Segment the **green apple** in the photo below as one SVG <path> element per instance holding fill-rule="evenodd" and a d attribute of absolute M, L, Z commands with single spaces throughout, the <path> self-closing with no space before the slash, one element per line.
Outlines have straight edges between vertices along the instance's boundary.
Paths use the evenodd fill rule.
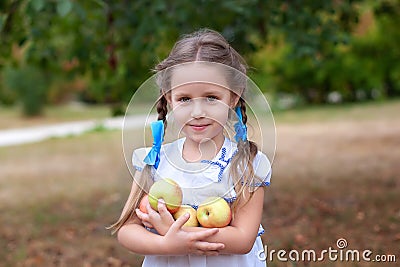
<path fill-rule="evenodd" d="M 219 197 L 209 197 L 198 207 L 197 212 L 197 219 L 201 226 L 208 228 L 218 227 L 218 228 L 227 226 L 230 222 L 232 217 L 231 210 L 229 205 L 223 198 Z"/>
<path fill-rule="evenodd" d="M 179 185 L 173 180 L 169 178 L 165 178 L 157 181 L 151 186 L 149 192 L 148 197 L 150 205 L 154 210 L 158 211 L 158 199 L 163 199 L 169 212 L 172 214 L 176 212 L 179 209 L 182 202 L 183 193 Z"/>
<path fill-rule="evenodd" d="M 188 226 L 197 227 L 199 224 L 196 216 L 196 210 L 192 207 L 189 205 L 181 205 L 177 212 L 173 214 L 174 219 L 176 220 L 183 215 L 187 213 L 191 214 L 190 215 L 190 217 L 188 220 L 183 226 Z"/>

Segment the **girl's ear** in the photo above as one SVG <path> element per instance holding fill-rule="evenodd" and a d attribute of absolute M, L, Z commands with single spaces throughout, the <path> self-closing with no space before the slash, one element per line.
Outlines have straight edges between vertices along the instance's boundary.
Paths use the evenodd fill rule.
<path fill-rule="evenodd" d="M 231 101 L 230 105 L 231 103 L 230 107 L 232 108 L 235 108 L 237 105 L 239 101 L 240 97 L 241 96 L 237 94 L 232 92 L 231 95 Z"/>
<path fill-rule="evenodd" d="M 171 106 L 171 102 L 172 102 L 171 98 L 171 94 L 172 93 L 168 92 L 164 94 L 164 96 L 170 106 Z"/>

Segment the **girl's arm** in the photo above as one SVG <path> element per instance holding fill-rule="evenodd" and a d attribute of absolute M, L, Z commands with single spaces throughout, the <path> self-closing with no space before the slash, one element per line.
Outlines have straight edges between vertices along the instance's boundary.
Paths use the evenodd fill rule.
<path fill-rule="evenodd" d="M 165 236 L 155 234 L 143 228 L 143 226 L 134 222 L 124 225 L 118 232 L 118 241 L 126 248 L 132 252 L 144 255 L 185 255 L 190 254 L 215 256 L 219 254 L 219 250 L 223 249 L 224 245 L 220 243 L 214 243 L 205 241 L 201 241 L 217 233 L 219 229 L 209 229 L 199 232 L 186 232 L 181 229 L 184 223 L 188 220 L 188 216 L 183 216 L 174 222 Z"/>
<path fill-rule="evenodd" d="M 118 241 L 129 250 L 135 253 L 145 255 L 179 255 L 186 254 L 209 255 L 218 255 L 218 251 L 224 248 L 224 244 L 216 242 L 212 242 L 204 241 L 208 238 L 216 234 L 220 229 L 210 229 L 193 232 L 187 232 L 182 229 L 183 224 L 187 221 L 189 217 L 183 216 L 173 223 L 166 233 L 163 235 L 158 235 L 146 230 L 135 214 L 131 220 L 120 228 L 118 232 Z M 138 188 L 137 184 L 133 182 L 129 198 L 131 197 L 136 193 Z M 128 209 L 127 205 L 125 205 L 124 210 Z M 141 175 L 138 171 L 135 175 Z"/>
<path fill-rule="evenodd" d="M 225 244 L 225 248 L 219 252 L 223 254 L 247 254 L 252 248 L 256 239 L 261 221 L 263 212 L 264 194 L 264 188 L 260 186 L 246 204 L 246 200 L 250 197 L 246 195 L 241 202 L 230 225 L 226 227 L 220 228 L 220 231 L 214 235 L 206 238 L 204 241 L 213 242 L 219 242 Z M 196 227 L 190 227 L 189 231 L 197 231 Z"/>

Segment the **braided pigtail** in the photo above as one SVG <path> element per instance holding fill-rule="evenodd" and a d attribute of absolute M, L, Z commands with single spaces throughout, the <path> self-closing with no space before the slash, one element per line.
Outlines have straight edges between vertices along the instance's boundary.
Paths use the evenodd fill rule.
<path fill-rule="evenodd" d="M 237 195 L 237 199 L 232 205 L 233 214 L 234 213 L 238 205 L 247 193 L 248 193 L 250 197 L 254 194 L 254 187 L 250 185 L 254 184 L 254 177 L 255 175 L 253 165 L 253 161 L 258 151 L 258 146 L 253 142 L 246 139 L 248 138 L 239 138 L 237 145 L 237 151 L 231 161 L 230 176 L 235 186 L 235 190 Z M 246 125 L 247 121 L 246 106 L 245 101 L 241 98 L 240 98 L 237 106 L 240 112 L 243 125 Z"/>
<path fill-rule="evenodd" d="M 167 121 L 166 119 L 168 111 L 167 104 L 167 100 L 165 96 L 165 95 L 162 94 L 158 100 L 157 103 L 156 107 L 158 115 L 158 120 L 162 120 L 164 124 L 164 130 L 167 126 Z"/>

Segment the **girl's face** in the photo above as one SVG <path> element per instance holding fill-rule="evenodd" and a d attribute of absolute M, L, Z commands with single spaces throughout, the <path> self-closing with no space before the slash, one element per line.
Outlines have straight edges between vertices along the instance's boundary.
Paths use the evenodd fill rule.
<path fill-rule="evenodd" d="M 228 118 L 229 110 L 236 104 L 238 97 L 228 89 L 218 85 L 204 82 L 198 82 L 194 83 L 190 83 L 178 86 L 170 91 L 167 97 L 169 103 L 173 110 L 173 114 L 177 125 L 189 140 L 198 144 L 211 140 L 214 142 L 217 147 L 221 147 L 224 139 L 223 133 L 223 129 L 227 122 Z"/>
<path fill-rule="evenodd" d="M 224 141 L 223 131 L 228 119 L 229 109 L 235 106 L 239 98 L 235 93 L 228 89 L 228 85 L 221 70 L 213 67 L 194 64 L 183 68 L 179 68 L 172 76 L 171 83 L 171 89 L 166 96 L 173 113 L 176 123 L 179 128 L 179 132 L 183 132 L 187 140 L 199 144 L 212 140 L 217 148 L 221 147 Z"/>
<path fill-rule="evenodd" d="M 166 93 L 166 97 L 172 110 L 179 133 L 183 132 L 186 137 L 186 142 L 188 141 L 195 145 L 212 141 L 216 148 L 220 148 L 224 141 L 223 131 L 228 119 L 229 110 L 235 106 L 240 97 L 228 89 L 227 74 L 225 65 L 200 62 L 189 63 L 175 67 L 172 72 L 171 81 L 171 90 Z"/>

